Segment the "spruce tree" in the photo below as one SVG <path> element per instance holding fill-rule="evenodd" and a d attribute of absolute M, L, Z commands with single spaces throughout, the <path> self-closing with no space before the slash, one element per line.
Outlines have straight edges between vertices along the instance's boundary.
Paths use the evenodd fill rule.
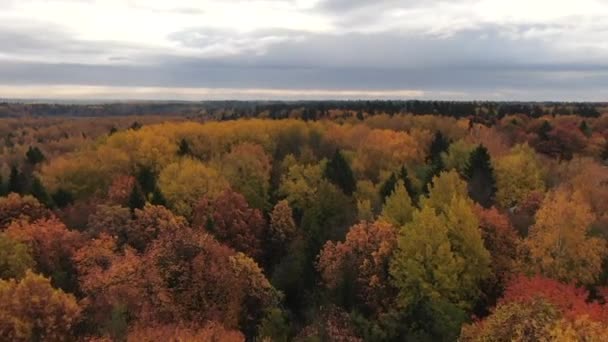
<path fill-rule="evenodd" d="M 428 169 L 424 178 L 424 182 L 423 191 L 426 193 L 431 182 L 434 177 L 439 175 L 445 169 L 445 165 L 442 157 L 442 153 L 447 152 L 450 144 L 449 140 L 439 131 L 437 131 L 431 144 L 427 158 Z"/>
<path fill-rule="evenodd" d="M 73 203 L 74 202 L 74 198 L 72 194 L 68 191 L 60 188 L 52 195 L 52 199 L 55 205 L 59 208 L 63 208 Z"/>
<path fill-rule="evenodd" d="M 339 150 L 337 150 L 332 158 L 328 163 L 325 170 L 325 177 L 331 182 L 339 187 L 345 194 L 350 196 L 356 189 L 356 182 L 352 171 L 348 163 Z"/>
<path fill-rule="evenodd" d="M 4 196 L 7 195 L 7 188 L 5 184 L 4 185 L 4 180 L 1 174 L 0 176 L 0 196 Z"/>
<path fill-rule="evenodd" d="M 488 208 L 493 204 L 496 191 L 496 182 L 490 156 L 487 149 L 483 145 L 479 145 L 476 149 L 471 152 L 468 164 L 464 171 L 466 177 L 468 181 L 468 191 L 470 198 L 484 207 Z"/>
<path fill-rule="evenodd" d="M 39 148 L 30 146 L 27 151 L 26 154 L 26 158 L 28 162 L 32 165 L 35 165 L 43 161 L 44 161 L 45 158 L 43 154 Z"/>
<path fill-rule="evenodd" d="M 409 196 L 412 200 L 413 204 L 417 202 L 418 194 L 411 181 L 406 167 L 402 166 L 398 173 L 399 174 L 392 173 L 390 177 L 384 182 L 380 189 L 380 195 L 383 202 L 394 191 L 399 180 L 403 181 L 405 187 Z"/>
<path fill-rule="evenodd" d="M 137 184 L 133 187 L 133 188 L 129 197 L 129 201 L 128 204 L 130 209 L 133 210 L 138 209 L 142 209 L 145 205 L 146 201 L 145 197 L 140 188 Z"/>
<path fill-rule="evenodd" d="M 7 189 L 9 193 L 12 193 L 23 194 L 25 186 L 24 178 L 22 173 L 20 172 L 16 166 L 12 166 L 11 169 L 9 177 L 8 187 Z"/>
<path fill-rule="evenodd" d="M 181 139 L 180 143 L 179 144 L 178 152 L 177 152 L 179 156 L 186 156 L 191 154 L 191 150 L 188 141 L 185 139 Z"/>
<path fill-rule="evenodd" d="M 393 192 L 397 183 L 397 177 L 395 173 L 392 173 L 388 179 L 384 182 L 380 189 L 380 195 L 383 202 L 384 202 L 389 195 Z"/>
<path fill-rule="evenodd" d="M 448 139 L 440 132 L 442 131 L 437 131 L 434 136 L 433 140 L 430 145 L 429 154 L 427 157 L 427 162 L 433 164 L 441 162 L 441 154 L 447 151 L 449 147 L 450 143 Z"/>
<path fill-rule="evenodd" d="M 590 137 L 592 133 L 591 127 L 587 124 L 586 120 L 584 120 L 580 123 L 579 128 L 579 129 L 586 137 Z"/>
<path fill-rule="evenodd" d="M 137 179 L 138 183 L 141 188 L 140 190 L 145 194 L 153 193 L 157 185 L 156 176 L 152 170 L 152 169 L 148 167 L 142 166 L 139 171 L 137 175 Z"/>
<path fill-rule="evenodd" d="M 33 177 L 32 183 L 31 185 L 30 194 L 40 201 L 42 203 L 48 207 L 52 207 L 52 199 L 51 197 L 46 190 L 46 189 L 38 177 Z"/>

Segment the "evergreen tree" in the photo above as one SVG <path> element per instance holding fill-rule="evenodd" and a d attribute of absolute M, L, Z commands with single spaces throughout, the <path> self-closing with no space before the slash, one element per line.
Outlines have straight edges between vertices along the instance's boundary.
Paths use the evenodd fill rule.
<path fill-rule="evenodd" d="M 158 187 L 157 186 L 153 192 L 152 191 L 152 196 L 150 200 L 150 203 L 154 205 L 157 205 L 166 206 L 167 204 L 166 200 L 164 196 Z"/>
<path fill-rule="evenodd" d="M 23 174 L 20 172 L 16 166 L 12 166 L 10 172 L 8 185 L 8 189 L 7 189 L 9 193 L 14 193 L 23 194 L 23 193 L 25 189 L 25 183 Z"/>
<path fill-rule="evenodd" d="M 390 177 L 383 184 L 380 189 L 380 195 L 383 202 L 395 189 L 398 181 L 402 181 L 404 184 L 406 190 L 413 203 L 416 203 L 417 201 L 418 194 L 411 181 L 407 170 L 405 166 L 402 166 L 398 174 L 392 173 Z"/>
<path fill-rule="evenodd" d="M 145 206 L 146 200 L 144 195 L 141 190 L 139 186 L 135 185 L 132 190 L 130 195 L 128 204 L 130 209 L 132 210 L 137 209 L 141 209 Z"/>
<path fill-rule="evenodd" d="M 450 144 L 449 140 L 440 132 L 442 131 L 437 131 L 434 136 L 433 140 L 430 145 L 429 154 L 427 157 L 427 163 L 435 164 L 436 163 L 441 162 L 441 155 L 443 152 L 447 152 Z"/>
<path fill-rule="evenodd" d="M 39 148 L 30 146 L 27 151 L 26 154 L 26 158 L 28 162 L 32 165 L 35 165 L 43 161 L 44 161 L 45 158 L 43 154 Z"/>
<path fill-rule="evenodd" d="M 157 186 L 156 176 L 152 169 L 148 167 L 142 166 L 139 171 L 137 175 L 137 179 L 138 183 L 141 188 L 140 190 L 145 194 L 153 193 Z"/>
<path fill-rule="evenodd" d="M 188 141 L 185 139 L 181 139 L 180 144 L 179 142 L 178 152 L 177 152 L 179 156 L 186 156 L 191 154 L 191 150 Z"/>
<path fill-rule="evenodd" d="M 543 140 L 548 140 L 549 138 L 548 134 L 552 131 L 553 128 L 550 123 L 546 120 L 545 120 L 539 129 L 538 133 L 539 137 Z"/>
<path fill-rule="evenodd" d="M 464 171 L 465 175 L 468 181 L 468 192 L 470 197 L 476 202 L 487 208 L 489 208 L 493 203 L 496 190 L 496 182 L 490 156 L 487 149 L 483 145 L 479 145 L 476 149 L 471 152 L 468 164 Z"/>
<path fill-rule="evenodd" d="M 391 195 L 391 194 L 394 190 L 397 183 L 397 177 L 395 173 L 392 173 L 388 179 L 383 184 L 380 189 L 380 194 L 382 201 L 385 201 L 387 197 Z"/>
<path fill-rule="evenodd" d="M 417 201 L 418 194 L 411 181 L 407 170 L 404 165 L 402 166 L 399 172 L 398 179 L 402 181 L 403 181 L 406 190 L 413 203 L 416 203 Z"/>
<path fill-rule="evenodd" d="M 74 198 L 72 194 L 68 191 L 60 188 L 54 194 L 53 192 L 52 199 L 53 203 L 59 208 L 63 208 L 73 203 L 74 202 Z"/>
<path fill-rule="evenodd" d="M 31 195 L 35 197 L 37 199 L 42 203 L 48 207 L 52 207 L 52 199 L 51 197 L 46 190 L 46 189 L 38 177 L 33 177 L 33 178 L 30 191 Z"/>
<path fill-rule="evenodd" d="M 332 158 L 328 163 L 325 170 L 325 177 L 340 188 L 345 194 L 350 196 L 356 189 L 356 182 L 352 171 L 348 163 L 339 150 L 337 150 Z"/>
<path fill-rule="evenodd" d="M 425 193 L 428 192 L 428 188 L 433 178 L 441 173 L 445 169 L 445 165 L 441 154 L 447 152 L 450 144 L 449 140 L 439 131 L 437 131 L 432 142 L 429 150 L 429 154 L 427 157 L 428 169 L 424 178 L 424 185 L 423 189 Z"/>
<path fill-rule="evenodd" d="M 591 127 L 587 124 L 586 120 L 584 120 L 580 123 L 579 128 L 579 129 L 586 137 L 590 137 L 592 133 Z"/>

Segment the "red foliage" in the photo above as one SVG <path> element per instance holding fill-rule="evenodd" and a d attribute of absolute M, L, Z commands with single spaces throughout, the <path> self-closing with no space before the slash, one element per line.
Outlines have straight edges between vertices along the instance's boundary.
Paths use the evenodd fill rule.
<path fill-rule="evenodd" d="M 108 191 L 108 198 L 111 203 L 116 205 L 127 206 L 128 204 L 129 197 L 131 194 L 136 183 L 135 177 L 130 176 L 122 175 L 116 177 L 113 181 Z"/>
<path fill-rule="evenodd" d="M 513 302 L 524 303 L 530 303 L 538 299 L 542 299 L 553 305 L 563 314 L 565 318 L 573 320 L 583 315 L 588 315 L 590 319 L 601 322 L 608 323 L 608 311 L 604 306 L 597 302 L 589 302 L 587 290 L 539 276 L 535 276 L 531 278 L 521 275 L 519 275 L 510 282 L 500 303 L 509 303 Z"/>
<path fill-rule="evenodd" d="M 193 227 L 206 230 L 213 234 L 218 240 L 237 250 L 243 252 L 259 261 L 262 253 L 262 243 L 266 229 L 266 223 L 261 212 L 257 209 L 250 208 L 245 199 L 241 194 L 228 189 L 214 200 L 205 197 L 195 206 L 193 220 Z"/>

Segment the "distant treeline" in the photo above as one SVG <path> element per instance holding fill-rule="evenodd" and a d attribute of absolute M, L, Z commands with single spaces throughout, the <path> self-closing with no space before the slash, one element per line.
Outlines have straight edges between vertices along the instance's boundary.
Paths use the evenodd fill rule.
<path fill-rule="evenodd" d="M 577 115 L 585 117 L 598 117 L 607 104 L 603 103 L 534 102 L 497 102 L 475 101 L 470 102 L 448 101 L 421 101 L 417 100 L 399 101 L 376 101 L 301 101 L 291 102 L 269 101 L 216 101 L 194 102 L 132 102 L 97 104 L 36 103 L 0 102 L 0 117 L 43 116 L 113 116 L 136 115 L 168 115 L 193 116 L 221 120 L 226 120 L 247 117 L 262 117 L 281 119 L 290 117 L 308 120 L 352 116 L 362 119 L 366 116 L 381 114 L 395 115 L 408 113 L 417 115 L 428 114 L 444 115 L 457 118 L 470 117 L 482 122 L 491 122 L 507 115 L 522 114 L 532 117 L 539 117 L 545 115 Z"/>

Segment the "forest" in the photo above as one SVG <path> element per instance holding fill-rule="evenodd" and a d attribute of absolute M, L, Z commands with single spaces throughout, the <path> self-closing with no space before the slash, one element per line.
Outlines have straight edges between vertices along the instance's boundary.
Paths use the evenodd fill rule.
<path fill-rule="evenodd" d="M 580 103 L 521 103 L 392 101 L 353 101 L 349 102 L 120 104 L 87 105 L 0 103 L 0 339 L 4 341 L 341 341 L 608 341 L 608 106 Z"/>

